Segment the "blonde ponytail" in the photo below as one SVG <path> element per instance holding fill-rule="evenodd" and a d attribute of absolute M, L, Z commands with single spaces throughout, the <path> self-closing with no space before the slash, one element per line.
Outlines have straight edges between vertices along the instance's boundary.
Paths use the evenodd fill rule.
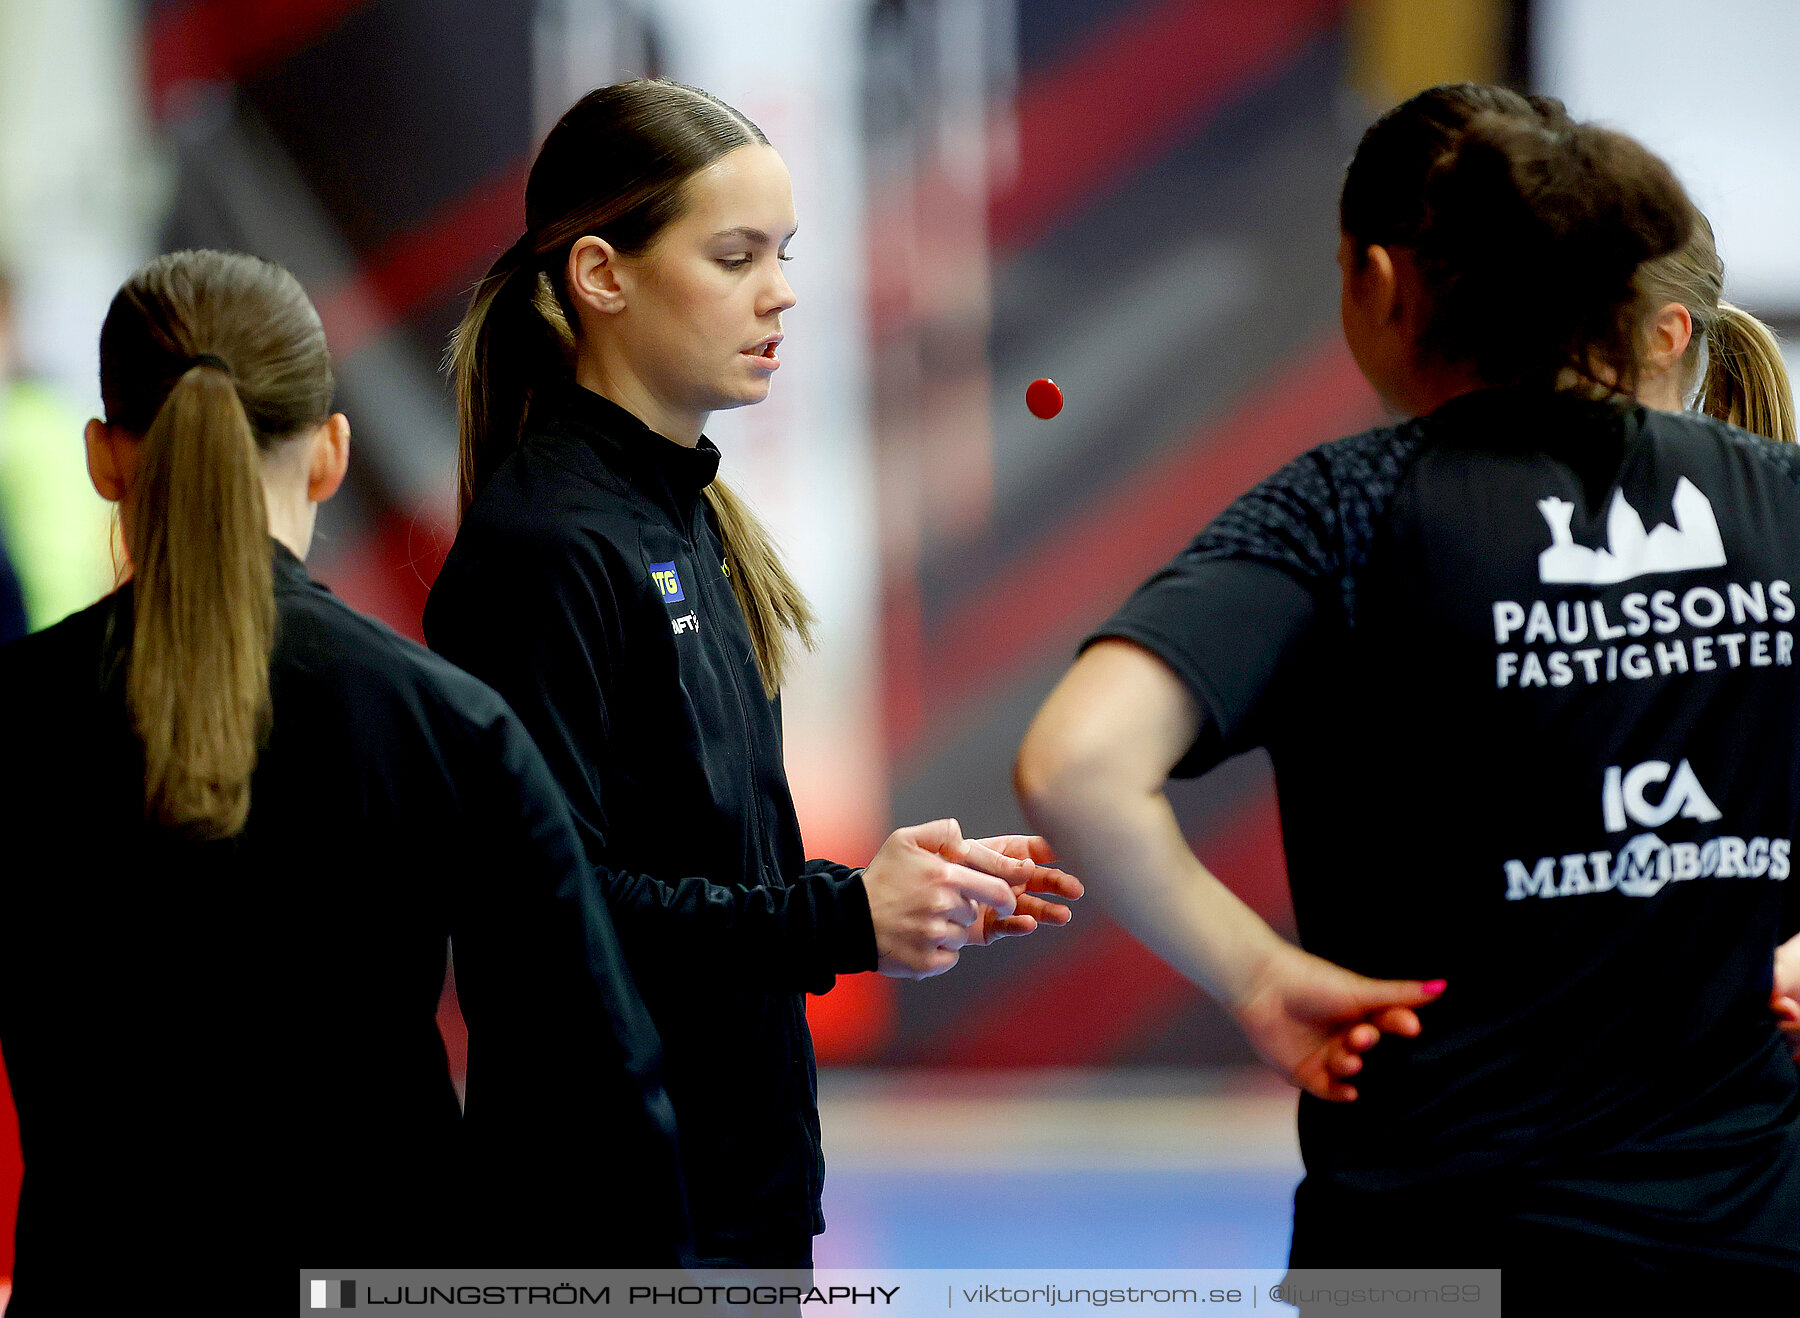
<path fill-rule="evenodd" d="M 232 836 L 244 827 L 250 806 L 250 780 L 271 718 L 269 668 L 275 632 L 272 549 L 263 492 L 261 459 L 278 445 L 314 431 L 329 416 L 333 381 L 322 325 L 303 289 L 287 270 L 247 255 L 204 250 L 166 253 L 139 269 L 113 298 L 100 335 L 100 384 L 108 424 L 139 440 L 123 513 L 134 610 L 125 699 L 143 753 L 145 817 L 162 827 L 204 839 Z"/>
<path fill-rule="evenodd" d="M 771 538 L 747 503 L 720 480 L 714 480 L 705 491 L 716 516 L 726 550 L 726 571 L 746 621 L 766 695 L 773 699 L 782 687 L 791 653 L 790 636 L 810 650 L 814 644 L 812 629 L 816 620 L 812 608 L 784 565 Z"/>
<path fill-rule="evenodd" d="M 1717 317 L 1706 333 L 1707 368 L 1695 405 L 1702 411 L 1728 423 L 1781 442 L 1794 443 L 1797 438 L 1794 401 L 1786 364 L 1773 331 L 1753 315 L 1721 299 Z"/>
<path fill-rule="evenodd" d="M 270 545 L 257 442 L 233 382 L 224 369 L 205 363 L 189 367 L 170 392 L 141 443 L 126 519 L 135 608 L 126 694 L 133 724 L 144 750 L 146 815 L 161 825 L 202 838 L 230 837 L 241 830 L 248 815 L 251 777 L 270 718 L 269 664 L 275 626 Z"/>

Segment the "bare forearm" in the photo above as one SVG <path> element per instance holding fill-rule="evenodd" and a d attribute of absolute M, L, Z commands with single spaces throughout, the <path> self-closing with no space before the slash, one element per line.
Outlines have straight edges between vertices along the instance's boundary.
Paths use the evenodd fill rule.
<path fill-rule="evenodd" d="M 1195 697 L 1164 663 L 1127 642 L 1104 640 L 1089 649 L 1046 701 L 1025 738 L 1015 765 L 1015 785 L 1027 816 L 1143 941 L 1187 977 L 1224 1003 L 1260 1055 L 1289 1081 L 1326 1100 L 1353 1101 L 1363 1055 L 1385 1032 L 1416 1036 L 1422 1027 L 1415 1009 L 1434 1001 L 1445 984 L 1371 980 L 1308 954 L 1278 937 L 1261 918 L 1211 875 L 1188 848 L 1163 789 L 1171 768 L 1196 741 L 1204 715 Z"/>
<path fill-rule="evenodd" d="M 1021 774 L 1021 802 L 1034 825 L 1049 838 L 1066 864 L 1078 871 L 1119 920 L 1172 967 L 1227 1005 L 1239 1004 L 1260 969 L 1283 942 L 1267 923 L 1209 872 L 1191 851 L 1163 791 L 1124 789 L 1103 779 L 1071 775 L 1037 786 Z"/>

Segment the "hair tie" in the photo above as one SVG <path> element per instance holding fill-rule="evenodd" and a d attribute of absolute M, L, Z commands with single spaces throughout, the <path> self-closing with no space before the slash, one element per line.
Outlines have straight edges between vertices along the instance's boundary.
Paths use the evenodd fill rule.
<path fill-rule="evenodd" d="M 200 352 L 192 355 L 189 359 L 187 369 L 191 369 L 197 366 L 207 366 L 218 370 L 235 380 L 235 375 L 230 366 L 224 359 L 214 354 L 206 352 Z"/>

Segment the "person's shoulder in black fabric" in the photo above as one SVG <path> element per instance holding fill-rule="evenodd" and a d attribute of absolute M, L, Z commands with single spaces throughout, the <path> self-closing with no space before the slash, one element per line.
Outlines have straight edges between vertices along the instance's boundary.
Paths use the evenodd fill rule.
<path fill-rule="evenodd" d="M 280 620 L 273 662 L 274 677 L 287 686 L 299 682 L 329 684 L 342 699 L 356 706 L 391 700 L 390 713 L 426 731 L 453 733 L 472 741 L 485 729 L 511 716 L 504 702 L 491 688 L 447 660 L 380 621 L 348 606 L 310 576 L 290 554 L 277 595 Z M 454 774 L 446 777 L 446 786 L 454 789 Z M 370 754 L 379 755 L 379 747 L 370 744 Z"/>
<path fill-rule="evenodd" d="M 451 549 L 428 597 L 423 626 L 432 649 L 456 661 L 461 644 L 487 649 L 489 641 L 504 634 L 505 622 L 493 616 L 496 609 L 525 613 L 565 606 L 616 624 L 621 606 L 613 594 L 637 542 L 636 523 L 625 500 L 616 500 L 585 471 L 572 470 L 557 454 L 532 447 L 511 456 L 465 513 Z M 530 638 L 511 634 L 504 639 L 514 643 Z M 470 607 L 479 598 L 479 612 Z"/>
<path fill-rule="evenodd" d="M 19 826 L 13 834 L 14 854 L 30 862 L 43 859 L 58 841 L 55 833 L 75 826 L 64 821 L 93 805 L 66 797 L 67 774 L 80 773 L 79 761 L 97 736 L 122 742 L 128 732 L 117 717 L 108 718 L 99 698 L 103 683 L 118 661 L 119 646 L 113 639 L 116 599 L 111 595 L 41 630 L 0 647 L 0 767 L 0 819 L 12 813 Z M 29 862 L 14 872 L 21 876 L 31 871 Z"/>
<path fill-rule="evenodd" d="M 633 548 L 644 513 L 627 480 L 601 450 L 611 450 L 614 460 L 625 451 L 614 432 L 631 432 L 629 442 L 656 438 L 629 411 L 568 383 L 546 389 L 532 407 L 521 441 L 501 462 L 465 509 L 445 568 L 453 573 L 487 566 L 492 559 L 541 565 L 563 556 L 604 566 L 609 547 L 623 553 Z"/>
<path fill-rule="evenodd" d="M 93 685 L 94 668 L 84 672 L 69 661 L 79 654 L 96 653 L 114 600 L 109 596 L 51 625 L 0 647 L 0 700 L 4 700 L 13 718 L 43 714 L 43 702 L 16 698 L 22 692 L 41 689 L 39 683 L 50 682 L 60 685 L 70 683 Z"/>
<path fill-rule="evenodd" d="M 1544 425 L 1529 423 L 1536 410 L 1570 440 L 1566 458 L 1581 468 L 1598 462 L 1597 481 L 1609 482 L 1621 452 L 1579 432 L 1601 426 L 1674 444 L 1725 450 L 1736 459 L 1800 483 L 1800 446 L 1777 444 L 1701 414 L 1664 412 L 1541 392 L 1494 390 L 1463 396 L 1430 416 L 1332 441 L 1301 455 L 1229 506 L 1083 643 L 1114 637 L 1132 641 L 1160 657 L 1192 690 L 1207 716 L 1201 740 L 1176 774 L 1200 773 L 1224 755 L 1248 748 L 1265 729 L 1257 715 L 1321 626 L 1355 625 L 1360 577 L 1409 470 L 1421 454 L 1434 447 L 1500 441 L 1523 452 L 1545 440 Z M 1259 638 L 1246 650 L 1244 637 Z"/>
<path fill-rule="evenodd" d="M 558 392 L 534 409 L 525 439 L 500 465 L 464 512 L 454 542 L 428 597 L 422 625 L 431 649 L 515 698 L 535 681 L 527 656 L 549 661 L 568 649 L 553 642 L 545 653 L 547 634 L 571 638 L 603 686 L 612 674 L 625 633 L 620 585 L 631 581 L 630 562 L 637 553 L 639 519 L 626 487 L 595 453 L 582 429 L 566 416 Z M 520 709 L 528 724 L 535 722 L 534 710 Z"/>
<path fill-rule="evenodd" d="M 1200 740 L 1175 770 L 1178 777 L 1200 774 L 1226 755 L 1250 748 L 1265 729 L 1261 717 L 1270 696 L 1299 662 L 1321 628 L 1346 625 L 1354 618 L 1357 573 L 1366 562 L 1382 517 L 1413 458 L 1428 438 L 1424 427 L 1415 422 L 1363 432 L 1322 445 L 1296 458 L 1226 508 L 1083 643 L 1083 648 L 1110 637 L 1131 641 L 1161 658 L 1192 691 L 1205 714 Z"/>
<path fill-rule="evenodd" d="M 1690 410 L 1676 413 L 1643 408 L 1646 417 L 1645 426 L 1652 435 L 1665 436 L 1678 442 L 1715 444 L 1745 462 L 1777 472 L 1800 486 L 1800 444 L 1782 443 L 1748 431 L 1703 413 Z"/>

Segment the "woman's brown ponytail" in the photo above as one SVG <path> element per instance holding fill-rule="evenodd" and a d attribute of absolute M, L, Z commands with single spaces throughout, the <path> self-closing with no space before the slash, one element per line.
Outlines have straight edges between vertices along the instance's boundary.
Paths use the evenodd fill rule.
<path fill-rule="evenodd" d="M 108 423 L 140 439 L 123 519 L 132 573 L 133 620 L 126 680 L 126 703 L 145 758 L 145 815 L 155 823 L 202 839 L 232 836 L 244 827 L 250 804 L 250 781 L 270 719 L 269 662 L 275 631 L 271 544 L 261 478 L 261 457 L 281 442 L 327 420 L 333 386 L 322 326 L 300 286 L 286 271 L 249 256 L 196 250 L 160 257 L 136 273 L 116 295 L 100 334 L 101 387 Z"/>
<path fill-rule="evenodd" d="M 664 227 L 682 213 L 686 180 L 733 149 L 768 140 L 748 119 L 703 90 L 663 80 L 640 80 L 597 89 L 573 106 L 549 133 L 532 167 L 526 189 L 526 234 L 500 257 L 477 287 L 447 354 L 459 409 L 459 497 L 463 512 L 522 437 L 533 393 L 545 380 L 572 378 L 579 325 L 559 285 L 569 252 L 577 238 L 595 234 L 623 255 L 641 255 Z M 747 624 L 765 689 L 772 698 L 782 686 L 793 638 L 810 648 L 814 615 L 762 524 L 740 497 L 717 479 L 706 490 L 725 544 L 727 571 Z"/>
<path fill-rule="evenodd" d="M 573 337 L 535 252 L 531 234 L 526 234 L 495 262 L 473 292 L 470 306 L 452 338 L 445 362 L 455 382 L 459 420 L 459 507 L 464 510 L 519 440 L 535 384 L 548 372 L 567 371 L 572 367 Z M 561 325 L 545 317 L 546 298 Z"/>
<path fill-rule="evenodd" d="M 199 363 L 183 373 L 143 438 L 124 520 L 133 575 L 134 617 L 127 687 L 129 708 L 144 752 L 146 810 L 160 824 L 205 837 L 231 836 L 242 829 L 249 809 L 249 782 L 269 720 L 269 665 L 275 622 L 270 546 L 258 450 L 235 386 L 218 367 Z"/>

